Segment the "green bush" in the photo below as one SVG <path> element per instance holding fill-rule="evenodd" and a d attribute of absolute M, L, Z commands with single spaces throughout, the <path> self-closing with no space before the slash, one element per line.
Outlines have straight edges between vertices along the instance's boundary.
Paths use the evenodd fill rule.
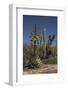
<path fill-rule="evenodd" d="M 53 58 L 46 59 L 45 63 L 48 64 L 57 64 L 57 57 L 51 57 Z"/>
<path fill-rule="evenodd" d="M 28 64 L 28 68 L 37 68 L 41 66 L 42 64 L 42 63 L 39 57 L 35 57 L 35 56 L 29 60 Z"/>

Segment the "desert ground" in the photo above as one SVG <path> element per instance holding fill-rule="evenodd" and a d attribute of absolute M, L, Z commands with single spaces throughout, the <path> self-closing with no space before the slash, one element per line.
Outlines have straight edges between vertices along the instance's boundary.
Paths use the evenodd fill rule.
<path fill-rule="evenodd" d="M 40 68 L 32 69 L 25 69 L 23 73 L 24 75 L 33 74 L 46 74 L 53 73 L 57 73 L 57 64 L 43 64 Z"/>

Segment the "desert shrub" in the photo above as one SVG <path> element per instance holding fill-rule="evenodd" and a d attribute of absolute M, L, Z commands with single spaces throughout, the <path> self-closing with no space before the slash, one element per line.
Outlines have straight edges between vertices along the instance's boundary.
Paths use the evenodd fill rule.
<path fill-rule="evenodd" d="M 42 64 L 42 63 L 39 57 L 37 56 L 35 56 L 31 58 L 28 63 L 28 68 L 37 68 L 41 66 Z"/>
<path fill-rule="evenodd" d="M 45 64 L 57 64 L 57 57 L 51 57 L 47 59 L 46 58 Z"/>
<path fill-rule="evenodd" d="M 39 51 L 39 55 L 36 54 L 35 56 L 34 53 L 33 48 L 29 47 L 31 46 L 26 46 L 26 44 L 23 48 L 23 69 L 31 68 L 29 69 L 33 68 L 37 68 L 41 66 L 43 64 L 41 63 L 48 64 L 57 64 L 57 57 L 56 52 L 56 48 L 53 47 L 52 50 L 54 54 L 52 56 L 52 54 L 47 57 L 49 58 L 43 58 L 43 48 L 41 47 Z M 55 51 L 54 52 L 54 50 L 55 50 Z M 47 53 L 47 52 L 46 51 L 46 53 Z"/>
<path fill-rule="evenodd" d="M 33 50 L 31 47 L 28 47 L 24 46 L 23 51 L 23 69 L 28 68 L 36 68 L 40 67 L 42 63 L 39 56 L 36 54 L 35 56 Z"/>
<path fill-rule="evenodd" d="M 29 50 L 28 46 L 25 45 L 23 48 L 23 68 L 27 67 L 28 65 L 29 59 L 30 57 Z"/>

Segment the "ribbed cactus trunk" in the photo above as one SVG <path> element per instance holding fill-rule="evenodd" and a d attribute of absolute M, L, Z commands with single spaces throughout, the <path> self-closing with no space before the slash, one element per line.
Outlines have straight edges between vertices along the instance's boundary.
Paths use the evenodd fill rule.
<path fill-rule="evenodd" d="M 44 29 L 43 32 L 43 56 L 45 59 L 46 55 L 46 29 Z"/>
<path fill-rule="evenodd" d="M 36 56 L 36 50 L 37 52 L 36 47 L 37 49 L 36 42 L 38 41 L 34 40 L 34 56 Z M 34 35 L 36 38 L 36 23 L 35 25 Z"/>

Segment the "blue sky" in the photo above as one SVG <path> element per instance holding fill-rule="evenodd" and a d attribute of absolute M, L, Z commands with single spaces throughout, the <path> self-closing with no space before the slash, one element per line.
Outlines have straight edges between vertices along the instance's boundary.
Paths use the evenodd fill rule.
<path fill-rule="evenodd" d="M 33 30 L 35 23 L 38 29 L 38 31 L 40 31 L 42 35 L 43 30 L 46 28 L 46 42 L 48 40 L 48 36 L 51 35 L 55 35 L 56 37 L 53 43 L 54 47 L 56 45 L 57 35 L 57 16 L 39 16 L 27 15 L 23 15 L 23 39 L 24 43 L 29 44 L 30 40 L 29 35 L 30 37 L 30 34 Z"/>

